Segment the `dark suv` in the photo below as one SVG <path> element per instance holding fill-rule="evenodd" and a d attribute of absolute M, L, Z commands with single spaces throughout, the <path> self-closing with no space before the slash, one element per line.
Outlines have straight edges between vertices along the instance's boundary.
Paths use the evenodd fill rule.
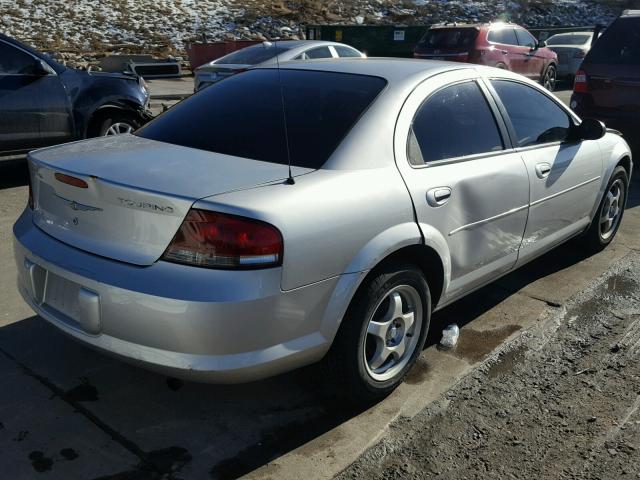
<path fill-rule="evenodd" d="M 583 117 L 593 117 L 605 122 L 607 126 L 621 131 L 632 148 L 637 152 L 640 147 L 640 10 L 628 10 L 612 23 L 592 47 L 575 76 L 574 89 L 570 105 L 577 114 Z"/>
<path fill-rule="evenodd" d="M 0 159 L 19 158 L 32 149 L 89 137 L 129 132 L 151 119 L 148 109 L 149 94 L 141 78 L 122 74 L 93 73 L 67 68 L 50 58 L 15 40 L 0 34 Z"/>
<path fill-rule="evenodd" d="M 545 46 L 545 42 L 538 42 L 532 34 L 518 25 L 507 23 L 492 23 L 488 24 L 451 24 L 435 25 L 428 30 L 414 50 L 414 57 L 419 58 L 466 62 L 507 69 L 538 81 L 551 91 L 555 89 L 558 62 L 556 54 Z"/>

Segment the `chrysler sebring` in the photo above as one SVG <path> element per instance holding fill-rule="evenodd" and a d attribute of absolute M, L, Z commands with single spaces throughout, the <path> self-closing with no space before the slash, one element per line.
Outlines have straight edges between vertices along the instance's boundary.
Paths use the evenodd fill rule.
<path fill-rule="evenodd" d="M 249 70 L 201 91 L 131 135 L 82 141 L 32 152 L 29 156 L 31 186 L 29 204 L 14 226 L 19 292 L 39 315 L 75 339 L 130 362 L 176 377 L 209 382 L 245 382 L 321 361 L 328 382 L 354 398 L 380 398 L 400 383 L 423 349 L 432 313 L 574 237 L 594 251 L 610 244 L 622 220 L 632 166 L 630 150 L 623 139 L 598 121 L 578 118 L 547 91 L 528 79 L 507 71 L 468 64 L 398 59 L 345 59 L 286 63 L 280 71 L 271 67 Z"/>

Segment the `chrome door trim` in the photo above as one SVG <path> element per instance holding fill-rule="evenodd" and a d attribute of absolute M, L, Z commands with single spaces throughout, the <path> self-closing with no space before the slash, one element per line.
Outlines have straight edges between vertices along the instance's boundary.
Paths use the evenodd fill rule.
<path fill-rule="evenodd" d="M 543 198 L 537 200 L 533 202 L 531 202 L 530 206 L 534 206 L 569 192 L 601 179 L 601 176 L 598 176 L 591 179 L 563 190 L 556 193 Z"/>
<path fill-rule="evenodd" d="M 468 224 L 457 228 L 451 231 L 448 235 L 451 236 L 462 231 L 471 229 L 476 227 L 505 217 L 516 213 L 529 208 L 529 205 L 527 204 L 496 215 L 491 217 Z"/>

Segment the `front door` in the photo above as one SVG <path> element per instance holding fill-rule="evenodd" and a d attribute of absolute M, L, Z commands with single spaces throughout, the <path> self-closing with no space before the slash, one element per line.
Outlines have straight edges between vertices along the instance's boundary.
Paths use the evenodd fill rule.
<path fill-rule="evenodd" d="M 530 203 L 529 216 L 518 263 L 523 263 L 542 252 L 583 230 L 588 226 L 601 183 L 602 159 L 600 149 L 596 141 L 568 142 L 569 132 L 574 121 L 570 113 L 551 96 L 536 88 L 514 80 L 493 79 L 489 82 L 504 108 L 513 140 L 526 165 L 530 181 Z"/>
<path fill-rule="evenodd" d="M 522 67 L 522 74 L 533 80 L 538 81 L 540 80 L 545 61 L 537 47 L 539 42 L 528 32 L 521 28 L 515 28 L 515 30 L 520 48 L 520 52 Z"/>
<path fill-rule="evenodd" d="M 0 151 L 4 154 L 21 153 L 38 146 L 41 142 L 40 129 L 40 116 L 42 112 L 42 107 L 38 85 L 39 76 L 30 75 L 35 61 L 33 57 L 9 44 L 0 40 Z"/>
<path fill-rule="evenodd" d="M 434 243 L 445 246 L 450 255 L 445 261 L 450 271 L 442 303 L 446 303 L 506 272 L 515 265 L 527 218 L 529 187 L 526 169 L 520 155 L 511 149 L 505 125 L 500 117 L 496 115 L 495 105 L 484 85 L 476 79 L 476 71 L 465 69 L 440 75 L 426 81 L 410 95 L 401 112 L 396 129 L 395 148 L 396 160 L 413 200 L 418 221 L 427 244 Z"/>
<path fill-rule="evenodd" d="M 4 154 L 20 154 L 32 149 L 63 142 L 72 139 L 72 120 L 69 112 L 67 96 L 58 76 L 52 70 L 50 74 L 44 74 L 38 64 L 39 60 L 30 54 L 0 39 L 0 151 Z"/>

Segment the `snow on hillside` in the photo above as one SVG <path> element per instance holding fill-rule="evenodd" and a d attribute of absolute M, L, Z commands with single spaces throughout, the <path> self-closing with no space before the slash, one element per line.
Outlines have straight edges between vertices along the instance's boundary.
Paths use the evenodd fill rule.
<path fill-rule="evenodd" d="M 151 53 L 161 55 L 184 55 L 184 43 L 195 40 L 261 39 L 278 37 L 285 38 L 303 38 L 305 24 L 343 23 L 374 24 L 429 24 L 447 21 L 489 21 L 503 19 L 512 20 L 527 26 L 588 25 L 607 23 L 617 16 L 629 0 L 404 0 L 400 1 L 382 0 L 282 0 L 267 2 L 254 0 L 0 0 L 0 31 L 29 43 L 44 51 L 62 52 L 61 58 L 77 64 L 95 63 L 96 58 L 111 52 L 134 53 Z"/>

